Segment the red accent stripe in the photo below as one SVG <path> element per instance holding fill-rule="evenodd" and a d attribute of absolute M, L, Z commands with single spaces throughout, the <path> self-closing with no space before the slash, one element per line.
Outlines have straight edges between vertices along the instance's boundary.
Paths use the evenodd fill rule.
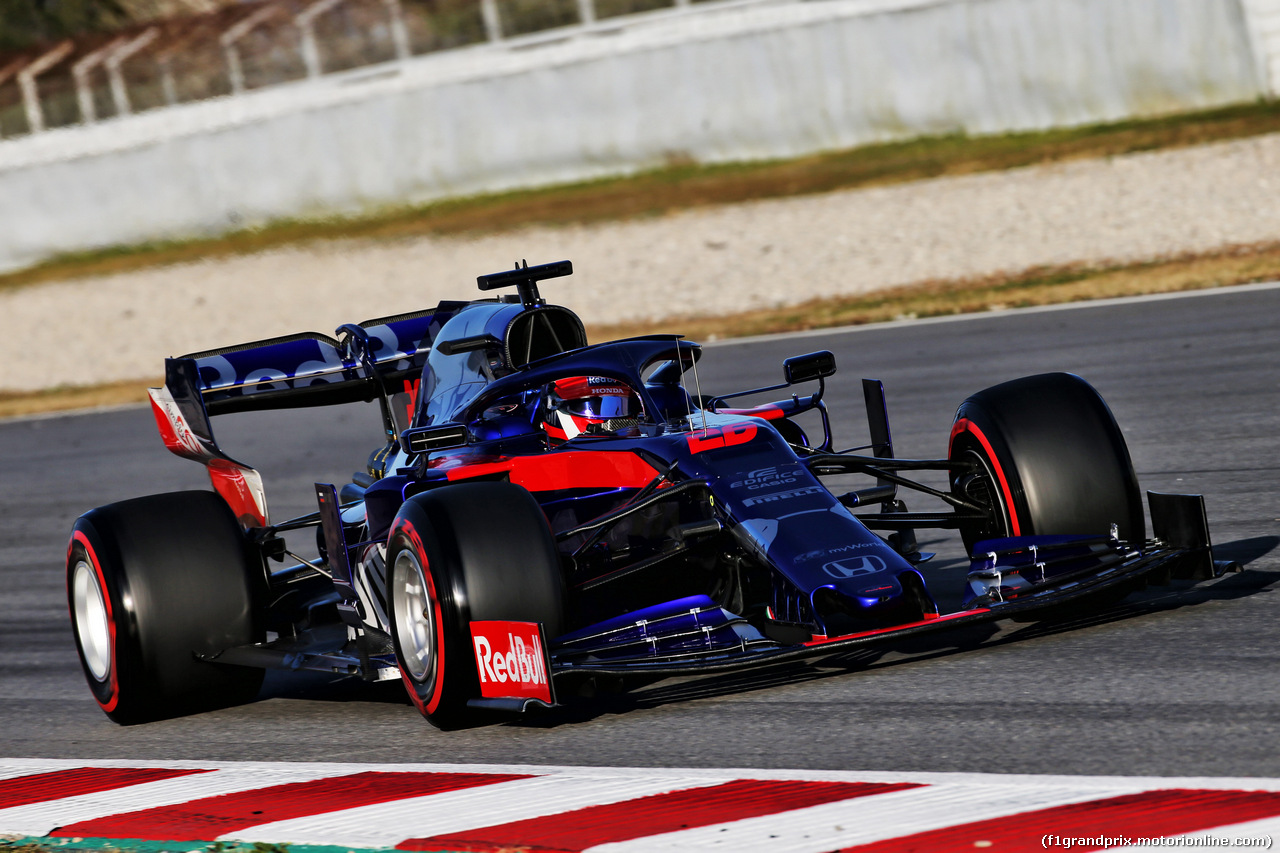
<path fill-rule="evenodd" d="M 494 853 L 505 850 L 535 850 L 539 853 L 569 853 L 597 845 L 771 814 L 842 800 L 923 786 L 906 783 L 889 784 L 797 781 L 768 781 L 743 779 L 709 787 L 687 789 L 472 830 L 462 834 L 409 839 L 398 845 L 397 849 L 423 851 L 447 850 L 462 853 Z"/>
<path fill-rule="evenodd" d="M 155 420 L 164 445 L 169 451 L 181 457 L 203 462 L 205 456 L 185 445 L 178 435 L 178 425 L 171 418 L 169 413 L 157 400 L 155 394 L 163 389 L 149 389 L 149 397 L 153 414 Z M 190 434 L 190 429 L 183 421 L 182 426 Z"/>
<path fill-rule="evenodd" d="M 238 520 L 246 526 L 267 527 L 267 518 L 265 512 L 259 506 L 245 475 L 252 470 L 230 460 L 215 458 L 211 458 L 206 461 L 207 471 L 214 489 L 227 503 Z"/>
<path fill-rule="evenodd" d="M 97 694 L 93 693 L 95 699 L 106 714 L 116 710 L 120 698 L 117 665 L 117 633 L 110 593 L 96 553 L 86 535 L 81 530 L 73 530 L 72 543 L 68 548 L 68 564 L 70 559 L 74 542 L 79 542 L 84 549 L 91 565 L 97 576 L 105 608 L 109 635 L 110 655 L 108 674 L 108 680 L 111 698 L 105 703 L 97 698 Z M 68 600 L 69 610 L 73 608 L 69 589 Z M 72 578 L 68 574 L 68 582 Z"/>
<path fill-rule="evenodd" d="M 753 408 L 726 408 L 716 409 L 714 413 L 719 414 L 758 417 L 767 420 L 775 420 L 784 418 L 785 414 L 784 409 L 772 404 L 767 404 L 762 406 Z"/>
<path fill-rule="evenodd" d="M 889 627 L 848 634 L 832 636 L 822 635 L 814 635 L 810 641 L 802 644 L 806 646 L 817 646 L 829 643 L 857 638 L 896 633 L 901 631 L 926 625 L 935 626 L 939 623 L 980 613 L 990 612 L 988 608 L 973 608 L 975 609 L 951 613 L 943 616 L 926 614 L 923 620 Z"/>
<path fill-rule="evenodd" d="M 23 776 L 0 781 L 0 808 L 10 808 L 115 789 L 209 771 L 204 769 L 118 768 L 91 768 L 85 767 Z"/>
<path fill-rule="evenodd" d="M 120 814 L 61 827 L 50 835 L 60 837 L 88 837 L 175 841 L 210 841 L 221 835 L 257 825 L 413 797 L 429 795 L 529 777 L 510 774 L 389 772 L 364 772 L 193 800 L 179 804 Z"/>
<path fill-rule="evenodd" d="M 961 432 L 969 432 L 979 441 L 992 465 L 1004 495 L 1006 508 L 1009 515 L 1012 536 L 1021 536 L 1020 525 L 1016 512 L 1010 487 L 997 457 L 988 439 L 978 427 L 966 418 L 955 421 L 949 442 L 953 444 L 956 436 Z"/>
<path fill-rule="evenodd" d="M 981 847 L 999 851 L 1022 851 L 1067 848 L 1047 840 L 1047 836 L 1076 839 L 1094 839 L 1096 843 L 1073 844 L 1071 850 L 1086 851 L 1126 846 L 1123 839 L 1167 837 L 1280 815 L 1280 793 L 1212 790 L 1173 789 L 1152 791 L 1056 807 L 935 830 L 843 849 L 860 853 L 906 853 L 919 850 L 934 853 L 972 853 L 982 841 Z"/>
<path fill-rule="evenodd" d="M 560 451 L 540 455 L 510 458 L 502 461 L 461 466 L 449 469 L 447 476 L 450 481 L 509 472 L 509 480 L 534 492 L 582 488 L 641 488 L 658 476 L 658 471 L 634 453 L 618 451 Z"/>

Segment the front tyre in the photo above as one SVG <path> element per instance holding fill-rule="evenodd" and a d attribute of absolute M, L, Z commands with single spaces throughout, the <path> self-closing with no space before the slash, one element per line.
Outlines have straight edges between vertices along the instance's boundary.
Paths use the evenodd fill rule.
<path fill-rule="evenodd" d="M 67 555 L 67 593 L 75 640 L 88 686 L 102 709 L 115 722 L 128 724 L 249 702 L 256 696 L 263 678 L 262 670 L 213 664 L 198 657 L 261 640 L 257 604 L 266 585 L 262 566 L 250 557 L 238 524 L 224 501 L 213 492 L 193 491 L 151 496 L 100 507 L 85 514 L 74 525 Z"/>
<path fill-rule="evenodd" d="M 1122 540 L 1141 541 L 1145 538 L 1145 524 L 1139 489 L 1127 446 L 1110 410 L 1097 391 L 1080 377 L 1059 372 L 1022 378 L 988 388 L 969 397 L 959 407 L 951 432 L 949 459 L 975 463 L 976 473 L 955 472 L 951 476 L 952 493 L 990 508 L 987 520 L 960 528 L 969 552 L 982 539 L 1010 536 L 1069 534 L 1106 535 L 1114 523 Z"/>
<path fill-rule="evenodd" d="M 490 620 L 541 622 L 548 638 L 564 632 L 564 593 L 558 553 L 542 510 L 527 489 L 504 482 L 481 482 L 454 485 L 417 495 L 405 502 L 392 525 L 388 543 L 388 595 L 394 647 L 404 684 L 415 706 L 435 726 L 450 729 L 470 722 L 466 701 L 481 694 L 471 642 L 470 621 Z"/>

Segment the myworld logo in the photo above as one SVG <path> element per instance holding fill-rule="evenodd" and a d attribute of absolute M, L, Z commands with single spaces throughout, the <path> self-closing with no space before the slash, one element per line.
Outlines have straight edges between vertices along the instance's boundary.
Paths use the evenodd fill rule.
<path fill-rule="evenodd" d="M 841 580 L 885 570 L 887 565 L 882 558 L 874 555 L 863 555 L 830 562 L 823 565 L 823 571 L 830 576 Z"/>
<path fill-rule="evenodd" d="M 879 546 L 869 542 L 864 543 L 853 543 L 840 546 L 834 548 L 817 550 L 806 552 L 796 557 L 794 562 L 799 563 L 815 560 L 820 558 L 832 556 L 853 551 L 878 548 Z"/>

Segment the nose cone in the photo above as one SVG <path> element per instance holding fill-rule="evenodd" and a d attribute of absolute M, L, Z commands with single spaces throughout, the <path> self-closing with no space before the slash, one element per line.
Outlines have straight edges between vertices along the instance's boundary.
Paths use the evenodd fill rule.
<path fill-rule="evenodd" d="M 913 622 L 923 618 L 920 601 L 906 590 L 897 578 L 885 571 L 872 574 L 859 575 L 829 584 L 814 593 L 812 600 L 815 612 L 826 630 L 828 636 L 838 636 Z"/>
<path fill-rule="evenodd" d="M 836 594 L 846 612 L 871 614 L 877 612 L 903 596 L 903 587 L 895 575 L 900 566 L 890 564 L 884 556 L 874 553 L 860 553 L 824 562 L 820 569 L 825 581 L 823 585 Z"/>
<path fill-rule="evenodd" d="M 883 565 L 873 571 L 866 571 L 867 565 L 882 562 L 874 555 L 860 556 L 826 564 L 823 569 L 834 581 L 826 585 L 829 601 L 836 604 L 838 609 L 850 615 L 874 616 L 894 604 L 903 597 L 903 588 L 898 579 L 888 572 Z M 861 568 L 865 571 L 850 572 L 851 568 Z"/>

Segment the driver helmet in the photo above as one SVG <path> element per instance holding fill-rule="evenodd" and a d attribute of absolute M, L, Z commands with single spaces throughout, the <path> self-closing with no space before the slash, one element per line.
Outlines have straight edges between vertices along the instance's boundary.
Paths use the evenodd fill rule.
<path fill-rule="evenodd" d="M 544 430 L 553 441 L 566 441 L 582 434 L 610 434 L 639 424 L 642 414 L 641 400 L 634 390 L 625 383 L 608 377 L 592 376 L 580 376 L 561 379 L 554 382 L 549 389 L 546 414 L 543 420 Z"/>

